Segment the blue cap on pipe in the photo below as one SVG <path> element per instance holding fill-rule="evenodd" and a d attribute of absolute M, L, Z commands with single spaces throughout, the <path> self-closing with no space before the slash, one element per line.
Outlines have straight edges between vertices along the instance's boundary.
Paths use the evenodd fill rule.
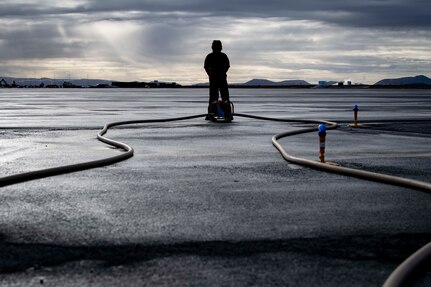
<path fill-rule="evenodd" d="M 320 124 L 318 127 L 318 131 L 319 133 L 323 133 L 326 132 L 326 125 L 324 124 Z"/>
<path fill-rule="evenodd" d="M 355 104 L 353 109 L 354 111 L 358 111 L 359 109 L 357 104 Z"/>

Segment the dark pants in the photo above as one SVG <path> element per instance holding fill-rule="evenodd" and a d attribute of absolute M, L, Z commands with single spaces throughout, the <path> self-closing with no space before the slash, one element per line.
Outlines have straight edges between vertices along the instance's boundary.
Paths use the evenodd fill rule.
<path fill-rule="evenodd" d="M 220 95 L 223 101 L 229 101 L 229 92 L 226 77 L 221 77 L 223 78 L 219 78 L 213 79 L 215 78 L 210 78 L 209 95 L 209 105 L 213 102 L 218 100 L 219 96 L 219 92 L 220 90 Z M 209 111 L 209 106 L 208 108 L 208 113 Z"/>

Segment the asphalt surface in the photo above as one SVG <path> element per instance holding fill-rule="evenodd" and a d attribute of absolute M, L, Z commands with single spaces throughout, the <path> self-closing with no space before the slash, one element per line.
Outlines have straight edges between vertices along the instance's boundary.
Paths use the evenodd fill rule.
<path fill-rule="evenodd" d="M 412 253 L 431 240 L 431 194 L 424 192 L 313 170 L 287 163 L 270 142 L 275 133 L 301 128 L 309 125 L 261 121 L 236 117 L 231 124 L 218 124 L 199 119 L 178 122 L 120 127 L 109 131 L 107 136 L 131 145 L 135 150 L 134 158 L 111 166 L 27 182 L 0 189 L 0 286 L 337 286 L 381 286 L 393 269 Z M 326 159 L 339 165 L 431 182 L 431 91 L 310 90 L 231 90 L 237 112 L 268 116 L 335 120 L 342 123 L 339 129 L 328 132 Z M 97 141 L 94 137 L 105 123 L 119 120 L 174 117 L 202 113 L 206 108 L 206 90 L 104 90 L 96 91 L 0 90 L 0 99 L 6 104 L 0 119 L 1 176 L 115 155 L 120 152 Z M 281 139 L 287 151 L 295 156 L 318 160 L 318 136 L 311 133 Z M 367 124 L 359 129 L 348 128 L 354 103 L 360 104 L 360 119 Z M 430 286 L 431 275 L 429 271 L 414 286 Z"/>

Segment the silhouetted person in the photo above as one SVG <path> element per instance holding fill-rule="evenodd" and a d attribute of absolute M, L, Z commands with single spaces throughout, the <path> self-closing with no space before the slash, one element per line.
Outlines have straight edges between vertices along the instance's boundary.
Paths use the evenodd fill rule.
<path fill-rule="evenodd" d="M 205 70 L 209 77 L 209 104 L 217 100 L 219 96 L 219 91 L 223 101 L 229 101 L 229 93 L 227 81 L 227 72 L 230 67 L 229 59 L 226 54 L 222 53 L 222 44 L 220 40 L 214 40 L 212 44 L 212 48 L 213 52 L 207 55 L 205 59 L 204 66 Z M 208 111 L 209 113 L 209 106 Z"/>

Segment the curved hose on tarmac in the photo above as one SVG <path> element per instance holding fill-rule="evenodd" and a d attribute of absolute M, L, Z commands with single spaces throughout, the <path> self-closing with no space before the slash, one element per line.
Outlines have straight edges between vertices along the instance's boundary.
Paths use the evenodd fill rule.
<path fill-rule="evenodd" d="M 134 152 L 133 148 L 123 143 L 108 138 L 103 136 L 111 127 L 123 125 L 168 122 L 192 119 L 206 116 L 206 114 L 201 114 L 189 116 L 163 119 L 143 120 L 136 120 L 107 123 L 97 136 L 99 140 L 113 146 L 124 150 L 124 153 L 111 157 L 99 160 L 57 167 L 34 171 L 8 176 L 0 178 L 0 187 L 36 179 L 67 173 L 104 166 L 116 163 L 132 157 Z M 290 136 L 300 134 L 317 131 L 315 127 L 311 127 L 273 135 L 272 142 L 286 160 L 293 163 L 331 172 L 352 176 L 374 181 L 403 186 L 428 192 L 431 192 L 431 184 L 410 179 L 376 173 L 344 167 L 336 166 L 296 157 L 289 154 L 278 141 L 279 139 Z M 265 117 L 238 113 L 235 113 L 234 116 L 264 120 L 284 122 L 289 122 L 314 123 L 318 124 L 322 123 L 326 124 L 328 130 L 337 128 L 337 123 L 324 120 L 290 119 L 285 119 Z"/>
<path fill-rule="evenodd" d="M 297 157 L 290 155 L 278 141 L 279 139 L 294 135 L 317 131 L 316 127 L 311 128 L 306 128 L 277 134 L 272 137 L 272 143 L 286 160 L 293 163 L 329 172 L 351 176 L 373 181 L 374 181 L 411 188 L 431 193 L 431 184 L 425 182 L 388 175 L 371 172 L 350 168 L 332 165 Z M 289 119 L 277 119 L 265 117 L 243 114 L 234 114 L 238 116 L 256 119 L 265 120 L 288 122 L 317 123 L 316 124 L 325 123 L 328 130 L 337 128 L 337 123 L 324 120 L 311 120 Z"/>
<path fill-rule="evenodd" d="M 97 136 L 99 140 L 115 147 L 123 149 L 125 153 L 115 156 L 99 160 L 45 169 L 8 176 L 0 178 L 0 187 L 36 179 L 98 167 L 109 165 L 132 157 L 134 152 L 133 148 L 123 143 L 104 137 L 109 128 L 116 126 L 132 124 L 167 122 L 184 120 L 197 118 L 206 116 L 206 114 L 200 114 L 191 116 L 163 119 L 126 121 L 110 123 L 106 124 Z M 392 176 L 332 165 L 327 164 L 296 157 L 288 154 L 278 140 L 284 137 L 316 131 L 316 128 L 306 128 L 278 134 L 272 137 L 272 142 L 286 160 L 296 164 L 302 165 L 330 172 L 391 184 L 417 189 L 431 193 L 431 184 L 419 181 Z M 384 287 L 406 286 L 404 284 L 410 280 L 415 271 L 431 258 L 431 243 L 429 243 L 411 256 L 396 269 L 386 281 Z M 281 119 L 265 117 L 237 113 L 233 116 L 284 122 L 323 123 L 327 125 L 328 130 L 337 128 L 337 124 L 333 122 L 322 120 Z"/>
<path fill-rule="evenodd" d="M 286 160 L 296 164 L 326 171 L 365 179 L 395 185 L 421 190 L 427 192 L 431 192 L 431 184 L 424 182 L 388 175 L 376 173 L 333 165 L 328 164 L 296 157 L 288 154 L 278 140 L 282 138 L 294 135 L 311 132 L 314 132 L 318 129 L 314 128 L 308 128 L 277 134 L 272 137 L 272 142 Z M 394 270 L 384 283 L 383 287 L 399 287 L 412 286 L 416 278 L 423 270 L 424 266 L 428 266 L 431 259 L 431 241 L 413 254 Z M 265 120 L 286 121 L 294 122 L 319 123 L 323 123 L 327 125 L 327 129 L 335 129 L 338 125 L 333 122 L 321 120 L 291 120 L 275 119 L 257 116 L 241 114 L 236 114 L 236 116 Z"/>
<path fill-rule="evenodd" d="M 124 150 L 126 152 L 121 154 L 107 158 L 75 164 L 56 167 L 34 171 L 12 175 L 0 178 L 0 187 L 2 187 L 28 181 L 57 175 L 74 172 L 100 167 L 116 163 L 127 159 L 133 156 L 134 151 L 133 148 L 123 143 L 107 138 L 103 136 L 107 131 L 111 127 L 130 124 L 151 123 L 167 122 L 184 120 L 197 118 L 206 116 L 206 114 L 164 119 L 140 120 L 107 123 L 97 136 L 99 140 L 113 146 Z"/>
<path fill-rule="evenodd" d="M 382 287 L 399 287 L 410 286 L 414 283 L 415 279 L 415 275 L 420 275 L 420 273 L 427 270 L 423 270 L 425 266 L 430 266 L 431 256 L 431 242 L 414 253 L 398 266 L 387 279 Z"/>

